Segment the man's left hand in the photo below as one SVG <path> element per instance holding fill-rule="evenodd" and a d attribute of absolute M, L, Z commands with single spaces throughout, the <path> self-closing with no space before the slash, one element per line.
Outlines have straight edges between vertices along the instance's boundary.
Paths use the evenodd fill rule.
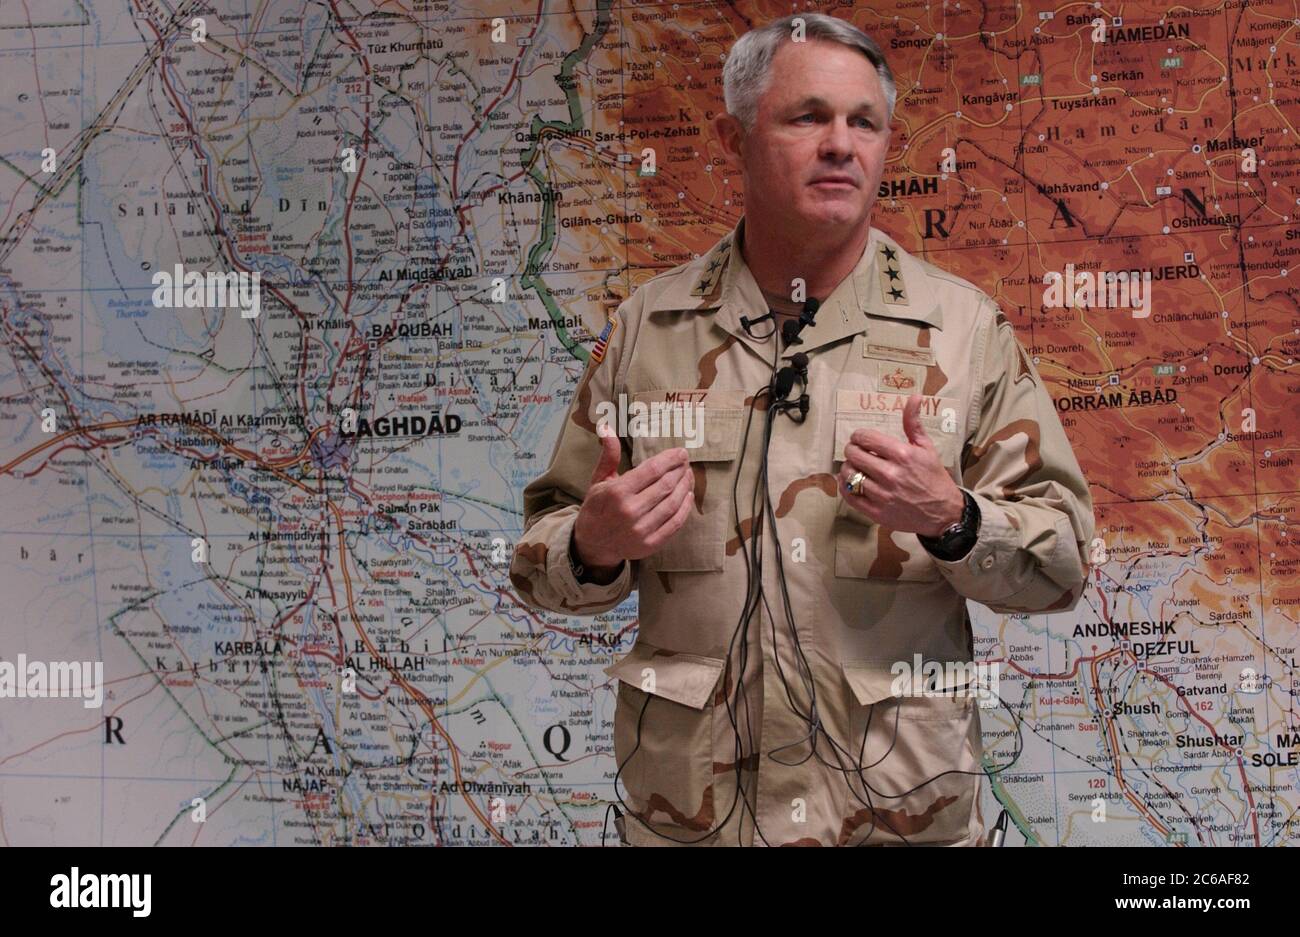
<path fill-rule="evenodd" d="M 839 474 L 840 494 L 850 506 L 874 522 L 895 530 L 935 536 L 960 519 L 964 503 L 963 493 L 948 474 L 933 443 L 919 420 L 920 395 L 911 394 L 903 410 L 903 429 L 908 442 L 871 428 L 855 430 L 845 449 L 845 460 Z M 865 475 L 856 495 L 847 490 L 847 482 L 859 471 Z"/>

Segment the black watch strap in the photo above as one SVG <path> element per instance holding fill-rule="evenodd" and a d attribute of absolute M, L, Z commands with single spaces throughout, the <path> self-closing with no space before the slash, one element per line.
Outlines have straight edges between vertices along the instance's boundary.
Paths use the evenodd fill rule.
<path fill-rule="evenodd" d="M 960 520 L 948 528 L 936 538 L 918 534 L 918 539 L 922 546 L 938 559 L 949 561 L 960 559 L 966 555 L 977 541 L 980 516 L 978 505 L 970 493 L 963 490 L 964 505 Z"/>
<path fill-rule="evenodd" d="M 568 552 L 568 556 L 570 567 L 576 581 L 582 584 L 585 580 L 586 573 L 585 566 L 576 559 L 576 552 L 574 540 L 574 532 L 571 530 Z"/>

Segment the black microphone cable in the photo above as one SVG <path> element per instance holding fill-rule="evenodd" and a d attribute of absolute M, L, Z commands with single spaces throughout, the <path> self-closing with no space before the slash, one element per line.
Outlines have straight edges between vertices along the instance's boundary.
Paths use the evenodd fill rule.
<path fill-rule="evenodd" d="M 774 348 L 770 383 L 752 396 L 742 442 L 740 462 L 733 478 L 732 503 L 735 528 L 746 567 L 746 596 L 730 641 L 724 670 L 724 700 L 735 740 L 734 769 L 736 789 L 728 812 L 719 823 L 695 839 L 681 840 L 655 830 L 624 802 L 616 787 L 623 769 L 639 748 L 642 726 L 652 694 L 648 694 L 638 717 L 636 744 L 619 766 L 614 781 L 615 795 L 632 816 L 654 835 L 680 844 L 694 844 L 709 838 L 725 826 L 740 799 L 753 818 L 755 834 L 768 846 L 741 777 L 745 758 L 737 716 L 725 682 L 734 655 L 740 659 L 736 682 L 736 699 L 745 706 L 746 737 L 750 743 L 748 757 L 761 759 L 763 752 L 755 752 L 744 676 L 748 669 L 748 624 L 760 601 L 768 613 L 774 649 L 778 646 L 774 619 L 762 581 L 764 520 L 769 521 L 774 532 L 778 529 L 768 486 L 769 447 L 776 416 L 784 411 L 801 423 L 809 410 L 808 395 L 807 355 L 793 355 L 791 366 L 777 370 L 779 348 Z M 896 707 L 893 739 L 884 753 L 870 765 L 863 765 L 865 746 L 876 704 L 869 704 L 867 720 L 857 758 L 830 735 L 818 714 L 815 679 L 798 635 L 793 608 L 785 580 L 780 542 L 775 551 L 783 606 L 810 704 L 806 715 L 796 703 L 778 654 L 772 655 L 792 712 L 810 726 L 807 736 L 768 751 L 780 764 L 797 765 L 814 756 L 822 765 L 844 775 L 855 774 L 863 786 L 866 800 L 848 783 L 850 794 L 871 812 L 872 824 L 861 846 L 876 828 L 878 818 L 907 845 L 913 844 L 876 811 L 871 794 L 886 799 L 900 799 L 949 774 L 996 775 L 1015 765 L 1023 750 L 1022 720 L 999 694 L 998 699 L 1016 721 L 1018 745 L 1014 756 L 1009 763 L 987 771 L 948 769 L 899 794 L 888 794 L 877 790 L 866 780 L 865 771 L 880 764 L 896 747 L 900 714 Z M 751 532 L 746 536 L 739 519 L 738 490 L 755 409 L 762 398 L 768 397 L 760 472 L 751 500 Z M 809 299 L 798 321 L 787 321 L 781 331 L 787 347 L 796 343 L 803 328 L 812 323 L 819 301 Z M 772 754 L 812 739 L 810 754 L 795 763 L 782 762 Z M 824 735 L 838 764 L 830 764 L 817 749 L 817 734 Z M 801 385 L 799 398 L 787 400 L 796 380 Z M 847 768 L 839 757 L 841 752 L 851 763 Z M 753 542 L 755 554 L 751 561 L 748 543 Z M 736 655 L 736 640 L 743 634 L 739 651 Z"/>
<path fill-rule="evenodd" d="M 719 823 L 695 839 L 685 840 L 670 836 L 653 828 L 624 802 L 618 791 L 618 781 L 622 771 L 639 748 L 644 715 L 653 694 L 647 694 L 638 718 L 636 744 L 617 769 L 614 781 L 614 793 L 619 802 L 646 830 L 659 837 L 679 844 L 694 844 L 709 838 L 723 828 L 734 812 L 739 798 L 753 820 L 755 833 L 767 845 L 771 846 L 761 832 L 755 807 L 751 804 L 742 777 L 746 755 L 742 746 L 739 724 L 726 683 L 734 654 L 739 660 L 736 682 L 736 699 L 745 708 L 746 738 L 750 744 L 748 757 L 759 758 L 754 750 L 752 725 L 749 720 L 749 705 L 745 687 L 745 675 L 749 665 L 748 623 L 757 607 L 757 600 L 762 597 L 762 555 L 760 550 L 752 563 L 746 545 L 746 538 L 740 526 L 738 507 L 738 483 L 743 471 L 748 439 L 755 411 L 762 397 L 771 394 L 776 381 L 778 348 L 773 348 L 772 377 L 767 386 L 752 395 L 741 445 L 740 460 L 733 478 L 732 503 L 735 526 L 746 567 L 746 593 L 741 612 L 729 642 L 723 673 L 724 697 L 728 719 L 733 731 L 735 792 L 728 812 Z M 761 544 L 761 517 L 756 502 L 760 489 L 756 486 L 750 516 L 755 520 L 751 531 Z M 767 315 L 751 321 L 742 316 L 742 323 L 748 335 L 752 324 L 773 317 L 770 309 Z M 766 422 L 769 437 L 772 415 L 769 411 Z M 761 338 L 769 338 L 777 332 L 774 328 Z M 737 637 L 741 637 L 739 653 L 735 652 Z M 739 823 L 737 830 L 738 845 L 742 837 Z"/>
<path fill-rule="evenodd" d="M 796 705 L 786 676 L 778 661 L 778 675 L 785 689 L 792 712 L 809 725 L 810 732 L 802 738 L 770 750 L 768 754 L 784 765 L 798 765 L 814 756 L 823 766 L 847 775 L 850 770 L 859 777 L 866 795 L 866 800 L 849 784 L 849 792 L 872 813 L 872 828 L 862 840 L 867 841 L 876 827 L 878 815 L 871 794 L 886 799 L 900 799 L 950 774 L 990 776 L 999 774 L 1017 763 L 1023 751 L 1022 720 L 999 694 L 999 702 L 1011 715 L 1017 726 L 1017 748 L 1013 757 L 1007 764 L 979 771 L 952 769 L 936 774 L 907 790 L 894 794 L 879 791 L 867 780 L 865 772 L 879 764 L 892 752 L 897 743 L 900 711 L 896 706 L 893 737 L 885 752 L 870 765 L 863 765 L 866 741 L 874 714 L 875 703 L 869 704 L 867 722 L 856 758 L 828 732 L 817 711 L 814 682 L 811 676 L 811 669 L 799 639 L 793 608 L 785 580 L 781 552 L 777 550 L 778 577 L 785 611 L 790 628 L 793 646 L 798 656 L 809 693 L 811 704 L 806 714 Z M 784 762 L 774 757 L 773 753 L 801 744 L 810 738 L 813 742 L 809 754 L 796 762 Z M 838 764 L 830 764 L 817 750 L 817 733 L 824 735 Z M 912 844 L 883 817 L 879 816 L 880 820 L 907 845 Z M 776 642 L 775 619 L 765 601 L 772 627 L 773 642 Z M 767 507 L 773 528 L 777 528 L 769 497 Z M 840 753 L 851 762 L 852 768 L 846 768 L 840 758 Z"/>
<path fill-rule="evenodd" d="M 894 736 L 887 750 L 869 767 L 862 764 L 875 704 L 870 704 L 866 726 L 857 758 L 830 735 L 822 721 L 817 706 L 815 680 L 800 639 L 784 573 L 782 553 L 778 542 L 776 558 L 783 605 L 809 703 L 808 714 L 803 713 L 797 704 L 778 654 L 774 654 L 778 674 L 792 712 L 809 725 L 809 733 L 801 739 L 769 750 L 767 754 L 779 763 L 796 766 L 814 756 L 826 768 L 849 774 L 839 755 L 850 760 L 866 794 L 865 801 L 849 783 L 849 792 L 870 811 L 873 824 L 863 840 L 869 839 L 879 819 L 906 844 L 912 845 L 888 820 L 878 814 L 872 801 L 872 793 L 888 800 L 901 798 L 949 774 L 990 775 L 1000 773 L 1017 762 L 1023 749 L 1023 738 L 1019 719 L 999 695 L 999 700 L 1017 722 L 1018 748 L 1009 764 L 987 771 L 948 770 L 935 775 L 906 791 L 896 794 L 887 794 L 874 788 L 865 778 L 866 768 L 878 765 L 892 752 L 897 743 L 899 710 L 895 712 Z M 785 368 L 775 372 L 771 386 L 773 397 L 767 416 L 762 462 L 756 495 L 775 533 L 777 524 L 768 486 L 768 469 L 771 434 L 776 414 L 785 411 L 799 423 L 806 417 L 808 409 L 806 354 L 792 356 L 793 369 Z M 819 304 L 813 299 L 806 303 L 799 320 L 783 323 L 782 334 L 786 346 L 799 343 L 798 334 L 812 322 Z M 812 743 L 808 756 L 793 763 L 783 762 L 774 756 L 776 752 L 802 744 L 810 739 Z M 817 750 L 817 733 L 825 735 L 838 765 L 831 765 Z M 760 580 L 759 592 L 771 624 L 773 647 L 777 646 L 775 619 Z M 802 383 L 799 401 L 786 400 L 796 378 Z M 756 533 L 761 531 L 763 514 L 751 513 Z M 797 406 L 799 415 L 792 412 Z"/>

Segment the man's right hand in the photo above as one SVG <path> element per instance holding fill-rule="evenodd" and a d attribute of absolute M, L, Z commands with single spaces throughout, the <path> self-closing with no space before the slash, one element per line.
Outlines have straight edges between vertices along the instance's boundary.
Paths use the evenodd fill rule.
<path fill-rule="evenodd" d="M 614 575 L 624 560 L 637 560 L 656 553 L 684 524 L 694 506 L 694 475 L 690 469 L 687 451 L 679 446 L 657 454 L 623 475 L 619 475 L 620 447 L 618 436 L 605 423 L 597 423 L 597 433 L 603 447 L 575 524 L 573 538 L 577 560 L 599 579 L 608 579 Z"/>

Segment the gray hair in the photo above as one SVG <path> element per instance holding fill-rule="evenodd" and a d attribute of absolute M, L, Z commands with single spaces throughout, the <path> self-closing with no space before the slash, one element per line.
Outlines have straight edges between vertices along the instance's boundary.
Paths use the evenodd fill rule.
<path fill-rule="evenodd" d="M 896 84 L 883 52 L 874 40 L 845 20 L 819 13 L 800 13 L 786 16 L 744 34 L 736 41 L 727 57 L 723 71 L 724 98 L 727 111 L 736 117 L 747 132 L 753 127 L 756 119 L 759 99 L 772 82 L 771 63 L 777 50 L 783 42 L 790 41 L 796 20 L 804 20 L 804 35 L 809 39 L 822 39 L 840 43 L 861 52 L 875 67 L 885 94 L 888 109 L 886 118 L 892 120 L 896 99 Z"/>

